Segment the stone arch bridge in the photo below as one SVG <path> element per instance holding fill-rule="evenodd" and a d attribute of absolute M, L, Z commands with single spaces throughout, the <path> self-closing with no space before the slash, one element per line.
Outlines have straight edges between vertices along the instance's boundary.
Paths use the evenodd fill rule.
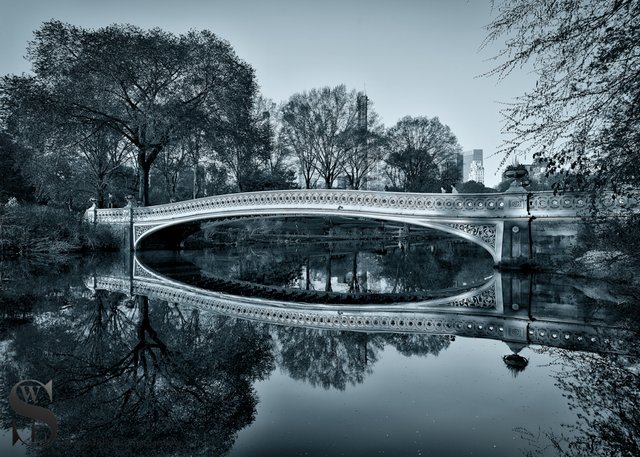
<path fill-rule="evenodd" d="M 144 248 L 146 240 L 153 236 L 169 247 L 178 247 L 180 240 L 199 228 L 202 221 L 247 217 L 300 216 L 338 216 L 396 222 L 434 229 L 466 239 L 484 248 L 492 257 L 495 263 L 505 265 L 526 263 L 537 257 L 567 255 L 576 238 L 579 222 L 591 216 L 591 209 L 596 208 L 600 214 L 620 214 L 637 205 L 624 197 L 605 194 L 593 203 L 587 194 L 575 193 L 556 195 L 552 192 L 528 192 L 522 188 L 512 188 L 504 193 L 476 194 L 431 194 L 331 189 L 266 191 L 223 195 L 148 207 L 136 207 L 130 204 L 126 208 L 110 209 L 98 209 L 94 206 L 86 211 L 85 219 L 97 225 L 106 225 L 122 240 L 124 249 L 133 250 Z"/>

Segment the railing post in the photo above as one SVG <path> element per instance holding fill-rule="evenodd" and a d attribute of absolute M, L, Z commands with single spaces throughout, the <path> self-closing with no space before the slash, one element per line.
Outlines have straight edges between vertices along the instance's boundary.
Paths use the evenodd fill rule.
<path fill-rule="evenodd" d="M 125 208 L 128 226 L 127 233 L 128 243 L 128 249 L 130 252 L 135 251 L 135 242 L 134 235 L 135 237 L 134 226 L 134 219 L 135 197 L 132 195 L 126 195 L 127 204 Z"/>

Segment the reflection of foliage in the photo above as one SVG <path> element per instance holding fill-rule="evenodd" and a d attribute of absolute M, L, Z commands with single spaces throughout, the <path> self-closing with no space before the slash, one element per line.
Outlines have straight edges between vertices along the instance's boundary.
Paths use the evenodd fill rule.
<path fill-rule="evenodd" d="M 47 450 L 47 455 L 68 455 L 70 448 L 75 454 L 108 455 L 129 455 L 222 454 L 231 448 L 237 431 L 254 421 L 256 401 L 251 383 L 265 377 L 273 368 L 270 337 L 246 322 L 215 317 L 204 323 L 196 310 L 185 316 L 179 307 L 164 302 L 150 303 L 144 296 L 131 300 L 120 294 L 110 294 L 98 291 L 94 301 L 75 297 L 71 307 L 54 319 L 47 319 L 40 324 L 23 327 L 16 335 L 11 348 L 15 352 L 16 366 L 55 381 L 55 412 L 67 432 L 59 436 L 53 448 Z M 11 378 L 20 379 L 18 372 L 6 374 Z"/>
<path fill-rule="evenodd" d="M 333 388 L 340 390 L 346 389 L 347 385 L 355 385 L 363 382 L 366 375 L 371 373 L 371 368 L 378 359 L 378 352 L 385 346 L 380 338 L 363 333 L 342 332 L 314 329 L 280 327 L 276 330 L 281 346 L 279 365 L 294 379 L 301 380 L 310 383 L 313 387 L 320 386 L 326 389 Z"/>
<path fill-rule="evenodd" d="M 389 256 L 383 258 L 384 269 L 389 277 L 393 279 L 393 286 L 392 293 L 413 292 L 440 288 L 437 286 L 442 280 L 443 275 L 451 274 L 449 271 L 441 271 L 439 259 L 434 256 L 423 247 L 408 247 L 405 249 L 397 249 Z"/>
<path fill-rule="evenodd" d="M 450 239 L 425 241 L 416 236 L 407 239 L 403 248 L 387 248 L 378 241 L 315 243 L 276 244 L 219 248 L 201 253 L 186 252 L 180 255 L 201 269 L 205 277 L 211 276 L 277 287 L 302 288 L 347 293 L 409 293 L 442 290 L 481 282 L 492 273 L 493 260 L 482 248 L 468 243 Z M 157 271 L 159 263 L 155 258 L 150 257 L 144 261 Z M 167 275 L 176 278 L 176 271 L 170 271 Z M 180 279 L 192 283 L 193 277 Z M 332 278 L 338 285 L 330 283 Z M 301 280 L 306 276 L 306 284 Z"/>
<path fill-rule="evenodd" d="M 629 331 L 628 335 L 617 343 L 627 351 L 626 355 L 616 354 L 598 354 L 572 351 L 554 348 L 544 348 L 537 350 L 555 358 L 559 369 L 554 375 L 558 387 L 563 390 L 571 409 L 579 411 L 577 424 L 565 426 L 571 432 L 566 436 L 544 431 L 536 436 L 527 430 L 519 430 L 522 436 L 530 445 L 532 449 L 528 455 L 548 455 L 549 448 L 553 449 L 557 455 L 569 457 L 594 456 L 626 456 L 631 457 L 640 455 L 640 373 L 637 369 L 640 365 L 640 351 L 635 343 L 637 339 L 640 326 L 640 313 L 635 303 L 616 305 L 617 325 Z"/>
<path fill-rule="evenodd" d="M 157 452 L 156 443 L 162 441 L 164 453 L 207 451 L 222 453 L 230 449 L 235 439 L 235 432 L 253 421 L 256 401 L 250 382 L 265 376 L 272 368 L 268 336 L 254 335 L 252 327 L 241 321 L 227 320 L 214 321 L 207 327 L 201 325 L 198 312 L 183 317 L 179 310 L 164 303 L 157 303 L 151 320 L 147 298 L 139 298 L 134 338 L 125 354 L 112 351 L 109 362 L 96 366 L 90 358 L 82 360 L 79 354 L 75 367 L 67 356 L 62 359 L 67 366 L 66 388 L 62 395 L 67 395 L 72 406 L 65 419 L 68 424 L 76 420 L 78 428 L 87 431 L 77 444 L 92 440 L 107 433 L 144 455 Z M 99 395 L 102 405 L 100 417 L 94 423 L 82 425 L 90 412 L 77 403 L 85 392 Z M 96 408 L 89 403 L 88 408 Z"/>
<path fill-rule="evenodd" d="M 301 277 L 300 264 L 300 258 L 295 255 L 285 255 L 281 252 L 270 250 L 261 250 L 259 256 L 251 249 L 241 249 L 239 253 L 241 259 L 240 264 L 239 279 L 264 285 L 288 286 Z"/>
<path fill-rule="evenodd" d="M 447 349 L 452 341 L 452 337 L 448 335 L 402 334 L 386 334 L 381 337 L 386 343 L 395 347 L 398 352 L 407 357 L 414 356 L 423 356 L 432 355 L 437 356 L 443 350 Z"/>
<path fill-rule="evenodd" d="M 355 332 L 348 332 L 314 329 L 278 327 L 276 331 L 278 340 L 282 348 L 280 352 L 278 363 L 293 379 L 301 380 L 309 383 L 313 386 L 320 386 L 327 389 L 345 390 L 348 385 L 354 386 L 363 382 L 366 376 L 371 374 L 374 364 L 378 361 L 380 351 L 388 344 L 394 347 L 404 356 L 416 356 L 437 355 L 449 346 L 451 339 L 448 335 L 398 334 L 383 334 L 379 335 Z"/>
<path fill-rule="evenodd" d="M 487 255 L 478 255 L 474 257 L 470 254 L 479 252 L 482 248 L 458 243 L 454 241 L 445 241 L 428 245 L 415 245 L 409 244 L 401 249 L 397 248 L 381 259 L 381 264 L 383 268 L 383 275 L 387 277 L 393 285 L 393 292 L 413 292 L 442 289 L 446 287 L 459 286 L 456 274 L 464 269 L 466 273 L 465 277 L 467 281 L 480 282 L 492 268 L 492 261 Z M 471 271 L 470 266 L 474 267 Z"/>
<path fill-rule="evenodd" d="M 570 457 L 595 456 L 627 456 L 632 457 L 640 455 L 640 376 L 637 369 L 640 358 L 615 355 L 603 355 L 568 351 L 556 349 L 543 349 L 541 350 L 557 357 L 562 367 L 556 375 L 556 385 L 563 390 L 571 408 L 579 410 L 578 421 L 575 425 L 566 425 L 571 434 L 559 436 L 552 432 L 544 433 L 544 438 L 549 441 L 548 445 L 526 430 L 520 430 L 521 435 L 533 448 L 529 455 L 548 455 L 548 447 L 553 448 L 558 455 Z"/>
<path fill-rule="evenodd" d="M 0 261 L 0 338 L 5 328 L 32 320 L 34 309 L 42 310 L 51 307 L 57 308 L 67 297 L 74 294 L 74 287 L 76 278 L 83 269 L 91 270 L 98 263 L 98 259 L 82 259 L 76 258 L 74 263 L 70 263 L 71 257 L 46 255 L 24 259 L 8 260 Z"/>
<path fill-rule="evenodd" d="M 243 246 L 236 249 L 227 248 L 201 254 L 184 253 L 184 256 L 205 272 L 205 276 L 211 272 L 214 276 L 248 282 L 256 284 L 278 286 L 289 286 L 301 277 L 301 256 L 296 252 L 282 250 Z"/>

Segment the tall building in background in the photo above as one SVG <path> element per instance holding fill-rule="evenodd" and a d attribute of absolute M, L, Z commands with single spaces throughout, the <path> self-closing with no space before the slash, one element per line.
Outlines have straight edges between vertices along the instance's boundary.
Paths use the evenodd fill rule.
<path fill-rule="evenodd" d="M 474 149 L 469 151 L 464 151 L 462 154 L 463 163 L 462 170 L 462 182 L 466 182 L 472 180 L 477 182 L 484 183 L 483 149 Z"/>
<path fill-rule="evenodd" d="M 358 128 L 362 131 L 366 132 L 368 123 L 368 97 L 364 93 L 360 92 L 357 95 L 357 108 Z"/>
<path fill-rule="evenodd" d="M 473 181 L 484 184 L 484 168 L 482 164 L 475 160 L 474 159 L 471 163 L 468 177 L 468 181 Z"/>

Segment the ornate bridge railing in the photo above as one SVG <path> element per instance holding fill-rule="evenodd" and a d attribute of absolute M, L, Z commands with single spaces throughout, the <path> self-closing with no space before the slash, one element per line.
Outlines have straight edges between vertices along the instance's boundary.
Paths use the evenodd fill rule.
<path fill-rule="evenodd" d="M 135 222 L 168 220 L 176 217 L 206 213 L 228 209 L 296 208 L 300 207 L 349 211 L 366 209 L 396 215 L 402 214 L 447 217 L 493 218 L 498 217 L 522 217 L 528 215 L 527 210 L 535 212 L 536 217 L 580 216 L 587 213 L 590 204 L 589 195 L 582 193 L 555 195 L 550 191 L 477 194 L 434 194 L 329 189 L 317 190 L 299 190 L 267 191 L 221 195 L 161 205 L 133 208 Z M 128 212 L 123 209 L 100 209 L 90 208 L 87 212 L 87 218 L 95 222 L 128 222 Z M 614 198 L 612 194 L 606 194 L 597 202 L 598 208 L 624 208 L 629 204 L 625 197 Z"/>
<path fill-rule="evenodd" d="M 216 218 L 248 216 L 285 215 L 329 215 L 372 218 L 420 225 L 433 228 L 464 237 L 484 247 L 498 263 L 503 257 L 505 221 L 511 221 L 506 230 L 513 229 L 514 233 L 528 229 L 522 222 L 534 219 L 574 219 L 589 215 L 592 206 L 588 194 L 573 194 L 555 195 L 551 192 L 527 192 L 513 191 L 502 193 L 480 194 L 429 194 L 331 189 L 324 190 L 299 190 L 269 191 L 221 195 L 174 203 L 147 207 L 134 207 L 130 205 L 121 209 L 98 209 L 94 206 L 86 211 L 86 219 L 97 224 L 128 225 L 131 230 L 130 248 L 135 250 L 140 241 L 151 233 L 176 224 Z M 598 209 L 618 212 L 634 204 L 623 197 L 614 198 L 613 194 L 605 194 L 595 204 Z"/>

